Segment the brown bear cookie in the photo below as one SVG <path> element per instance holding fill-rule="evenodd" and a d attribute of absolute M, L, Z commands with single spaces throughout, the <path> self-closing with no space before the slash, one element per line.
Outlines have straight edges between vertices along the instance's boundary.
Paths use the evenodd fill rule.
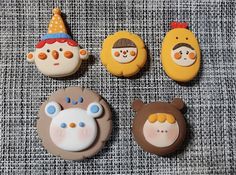
<path fill-rule="evenodd" d="M 110 135 L 112 128 L 111 112 L 107 103 L 96 93 L 90 90 L 77 87 L 70 87 L 65 89 L 61 89 L 52 94 L 47 101 L 44 102 L 40 108 L 38 115 L 37 128 L 38 133 L 42 141 L 43 146 L 51 153 L 56 156 L 60 156 L 64 159 L 75 160 L 80 160 L 94 155 L 103 148 Z"/>
<path fill-rule="evenodd" d="M 156 102 L 145 104 L 140 100 L 135 100 L 132 105 L 132 107 L 137 113 L 133 120 L 133 124 L 132 129 L 134 137 L 136 141 L 145 151 L 162 156 L 164 156 L 174 152 L 182 145 L 185 139 L 186 133 L 186 123 L 183 115 L 181 111 L 185 106 L 183 101 L 179 98 L 175 98 L 171 103 L 163 102 Z"/>

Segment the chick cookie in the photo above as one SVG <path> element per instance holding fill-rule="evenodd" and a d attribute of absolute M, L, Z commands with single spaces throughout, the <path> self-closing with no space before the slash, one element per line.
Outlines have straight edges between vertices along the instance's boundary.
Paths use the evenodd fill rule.
<path fill-rule="evenodd" d="M 49 24 L 48 33 L 42 37 L 40 42 L 36 46 L 35 51 L 28 53 L 27 58 L 28 61 L 35 64 L 40 72 L 47 76 L 54 77 L 63 77 L 71 75 L 75 73 L 79 69 L 81 62 L 89 57 L 88 51 L 80 48 L 79 44 L 75 41 L 71 39 L 70 35 L 68 35 L 65 25 L 62 18 L 60 9 L 56 8 L 53 11 L 53 16 Z"/>
<path fill-rule="evenodd" d="M 140 37 L 136 35 L 126 31 L 119 31 L 114 34 L 109 36 L 104 40 L 101 53 L 100 55 L 102 63 L 107 69 L 110 73 L 116 76 L 121 77 L 129 77 L 134 75 L 139 72 L 141 68 L 145 65 L 147 58 L 147 54 L 144 43 Z"/>
<path fill-rule="evenodd" d="M 187 23 L 173 22 L 171 24 L 172 30 L 169 31 L 166 35 L 162 43 L 161 57 L 161 61 L 163 66 L 163 68 L 168 76 L 172 79 L 179 82 L 187 82 L 193 79 L 197 74 L 199 70 L 200 66 L 200 62 L 201 56 L 199 44 L 197 39 L 191 31 L 187 29 L 188 27 Z"/>
<path fill-rule="evenodd" d="M 37 121 L 37 130 L 43 145 L 47 150 L 49 152 L 56 156 L 60 156 L 64 159 L 75 160 L 80 160 L 94 155 L 103 148 L 110 135 L 112 127 L 111 112 L 107 103 L 96 93 L 90 90 L 77 87 L 70 87 L 65 89 L 61 89 L 52 94 L 47 101 L 44 102 L 40 108 L 38 115 L 39 119 Z"/>
<path fill-rule="evenodd" d="M 145 104 L 140 100 L 134 100 L 132 107 L 137 113 L 133 120 L 133 124 L 132 129 L 135 140 L 145 151 L 152 153 L 157 155 L 164 156 L 168 155 L 174 152 L 181 147 L 185 139 L 186 133 L 186 124 L 185 120 L 181 111 L 185 106 L 183 101 L 179 98 L 175 98 L 171 103 L 163 102 L 156 102 Z"/>

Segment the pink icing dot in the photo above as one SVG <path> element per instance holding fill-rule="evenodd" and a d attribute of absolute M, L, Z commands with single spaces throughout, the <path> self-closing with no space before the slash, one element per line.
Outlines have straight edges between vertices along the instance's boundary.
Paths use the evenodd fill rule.
<path fill-rule="evenodd" d="M 85 128 L 80 128 L 78 132 L 78 136 L 80 140 L 85 140 L 90 138 L 92 134 L 93 130 L 92 128 L 88 127 L 83 127 Z"/>
<path fill-rule="evenodd" d="M 50 128 L 50 135 L 53 142 L 57 145 L 58 145 L 63 142 L 63 141 L 65 138 L 66 132 L 65 134 L 65 129 L 59 127 L 55 125 L 52 125 Z"/>

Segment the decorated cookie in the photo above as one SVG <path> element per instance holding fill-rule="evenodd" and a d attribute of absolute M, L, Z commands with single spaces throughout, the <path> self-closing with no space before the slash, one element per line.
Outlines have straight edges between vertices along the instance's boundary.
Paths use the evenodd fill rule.
<path fill-rule="evenodd" d="M 183 115 L 181 111 L 185 106 L 183 101 L 179 98 L 175 98 L 171 103 L 163 102 L 156 102 L 145 104 L 140 100 L 135 100 L 133 103 L 132 108 L 137 112 L 135 117 L 134 117 L 132 130 L 135 139 L 138 144 L 146 151 L 157 155 L 164 156 L 170 154 L 174 152 L 179 148 L 180 148 L 184 141 L 186 133 L 186 123 Z"/>
<path fill-rule="evenodd" d="M 139 72 L 141 68 L 145 65 L 147 58 L 147 54 L 144 43 L 140 37 L 136 35 L 126 31 L 119 31 L 121 32 L 117 32 L 114 34 L 109 36 L 104 40 L 100 57 L 101 57 L 102 64 L 106 67 L 109 72 L 116 76 L 121 77 L 121 76 L 125 77 L 129 77 L 134 75 Z"/>
<path fill-rule="evenodd" d="M 88 58 L 89 54 L 87 50 L 81 49 L 79 45 L 76 41 L 72 40 L 68 34 L 64 23 L 62 18 L 60 9 L 56 8 L 53 11 L 53 16 L 49 24 L 48 33 L 42 37 L 40 42 L 36 46 L 35 52 L 30 52 L 27 56 L 28 61 L 35 64 L 40 72 L 47 76 L 54 77 L 63 77 L 68 76 L 74 74 L 78 70 L 80 66 L 82 61 Z"/>
<path fill-rule="evenodd" d="M 199 44 L 197 39 L 191 31 L 187 29 L 188 27 L 187 23 L 172 22 L 171 24 L 172 30 L 169 31 L 166 35 L 162 43 L 161 57 L 161 61 L 163 66 L 163 68 L 168 76 L 172 79 L 179 82 L 186 82 L 192 80 L 197 74 L 199 70 L 200 66 L 200 62 L 201 56 Z"/>
<path fill-rule="evenodd" d="M 37 129 L 39 135 L 42 140 L 42 144 L 48 151 L 54 155 L 59 156 L 65 159 L 76 160 L 80 160 L 94 155 L 100 150 L 101 150 L 110 135 L 112 127 L 111 112 L 109 107 L 107 103 L 96 93 L 92 91 L 87 89 L 83 89 L 79 87 L 69 87 L 71 88 L 61 89 L 52 94 L 50 98 L 45 102 L 42 105 L 38 114 Z"/>

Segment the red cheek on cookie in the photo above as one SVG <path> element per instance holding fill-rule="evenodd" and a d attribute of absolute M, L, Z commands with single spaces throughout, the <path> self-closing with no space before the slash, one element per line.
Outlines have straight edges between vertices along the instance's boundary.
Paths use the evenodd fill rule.
<path fill-rule="evenodd" d="M 42 60 L 44 60 L 48 57 L 47 56 L 44 52 L 42 52 L 38 54 L 38 58 Z"/>
<path fill-rule="evenodd" d="M 145 128 L 144 131 L 145 135 L 149 138 L 151 139 L 157 136 L 157 131 L 152 127 L 147 127 L 149 128 Z"/>
<path fill-rule="evenodd" d="M 131 51 L 130 54 L 131 56 L 135 56 L 136 54 L 136 52 L 135 51 Z"/>
<path fill-rule="evenodd" d="M 177 51 L 174 55 L 174 58 L 178 60 L 181 58 L 181 54 L 178 52 Z"/>
<path fill-rule="evenodd" d="M 89 127 L 85 127 L 80 129 L 79 128 L 78 136 L 80 140 L 84 140 L 88 139 L 91 135 L 92 129 Z"/>
<path fill-rule="evenodd" d="M 172 140 L 173 141 L 177 138 L 179 133 L 177 129 L 175 128 L 170 128 L 167 133 L 167 136 L 168 140 Z"/>
<path fill-rule="evenodd" d="M 188 54 L 189 58 L 194 60 L 195 58 L 195 54 L 192 52 Z"/>
<path fill-rule="evenodd" d="M 119 57 L 120 55 L 120 53 L 116 51 L 115 53 L 114 51 L 114 56 Z"/>
<path fill-rule="evenodd" d="M 65 135 L 66 135 L 65 129 L 61 128 L 57 126 L 54 125 L 50 127 L 50 131 L 51 135 L 50 133 L 51 138 L 55 144 L 60 144 L 65 139 Z"/>

